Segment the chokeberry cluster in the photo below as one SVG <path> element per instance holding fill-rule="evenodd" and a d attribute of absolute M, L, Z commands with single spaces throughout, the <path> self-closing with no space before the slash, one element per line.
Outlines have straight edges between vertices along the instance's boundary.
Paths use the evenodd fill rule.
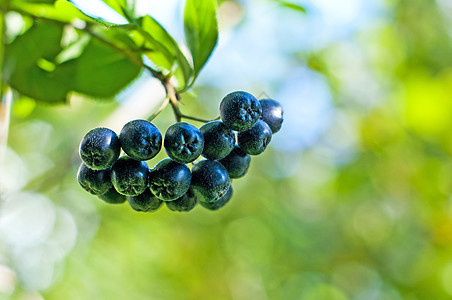
<path fill-rule="evenodd" d="M 257 100 L 253 95 L 239 90 L 225 96 L 220 105 L 220 120 L 208 122 L 199 128 L 184 122 L 176 122 L 168 128 L 163 138 L 157 127 L 147 120 L 133 120 L 124 125 L 119 135 L 107 128 L 96 128 L 88 132 L 81 142 L 79 151 L 82 162 L 77 173 L 77 180 L 84 189 L 108 203 L 117 204 L 127 201 L 133 210 L 145 212 L 157 211 L 164 202 L 171 211 L 190 211 L 198 204 L 210 210 L 216 210 L 227 204 L 232 197 L 233 191 L 230 180 L 244 177 L 249 167 L 252 155 L 258 155 L 264 152 L 271 140 L 273 134 L 280 130 L 283 120 L 283 108 L 277 101 L 270 99 Z M 162 148 L 162 143 L 168 157 L 160 161 L 151 170 L 145 162 L 156 156 Z M 125 154 L 120 157 L 121 149 Z M 192 164 L 191 170 L 187 164 Z"/>

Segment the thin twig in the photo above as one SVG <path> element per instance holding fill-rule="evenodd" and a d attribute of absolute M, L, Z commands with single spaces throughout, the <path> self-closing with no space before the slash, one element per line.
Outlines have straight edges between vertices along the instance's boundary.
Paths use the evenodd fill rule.
<path fill-rule="evenodd" d="M 157 117 L 158 113 L 159 115 L 161 111 L 167 106 L 169 102 L 169 98 L 167 96 L 160 106 L 152 115 L 147 118 L 147 120 L 151 122 L 156 117 Z"/>
<path fill-rule="evenodd" d="M 207 119 L 199 118 L 183 114 L 180 117 L 183 119 L 188 119 L 200 122 L 207 123 L 213 121 L 219 120 L 220 118 L 221 117 L 217 117 L 214 119 Z"/>

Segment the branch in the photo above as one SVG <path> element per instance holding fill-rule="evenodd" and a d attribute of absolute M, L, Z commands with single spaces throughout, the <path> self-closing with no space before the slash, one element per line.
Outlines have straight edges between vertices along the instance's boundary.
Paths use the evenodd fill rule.
<path fill-rule="evenodd" d="M 100 35 L 90 30 L 89 24 L 82 28 L 77 27 L 73 24 L 69 22 L 65 22 L 44 17 L 34 15 L 19 8 L 14 7 L 10 9 L 24 16 L 30 17 L 34 20 L 39 21 L 55 23 L 64 26 L 70 26 L 76 30 L 84 32 L 90 35 L 91 37 L 96 39 L 119 52 L 126 57 L 132 62 L 139 66 L 144 68 L 150 72 L 153 76 L 161 82 L 165 89 L 167 97 L 157 110 L 147 120 L 152 120 L 170 103 L 177 121 L 178 123 L 183 119 L 187 119 L 205 123 L 216 120 L 219 120 L 219 117 L 210 120 L 195 117 L 183 114 L 180 110 L 179 105 L 180 96 L 173 86 L 170 82 L 168 77 L 161 72 L 147 65 L 133 53 L 117 45 Z"/>

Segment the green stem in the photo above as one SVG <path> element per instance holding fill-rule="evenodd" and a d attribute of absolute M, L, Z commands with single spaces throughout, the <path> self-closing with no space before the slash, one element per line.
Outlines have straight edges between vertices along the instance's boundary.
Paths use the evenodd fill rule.
<path fill-rule="evenodd" d="M 169 98 L 167 96 L 160 106 L 152 115 L 147 118 L 147 120 L 151 122 L 152 121 L 157 117 L 158 113 L 159 115 L 161 111 L 167 106 L 169 102 Z"/>

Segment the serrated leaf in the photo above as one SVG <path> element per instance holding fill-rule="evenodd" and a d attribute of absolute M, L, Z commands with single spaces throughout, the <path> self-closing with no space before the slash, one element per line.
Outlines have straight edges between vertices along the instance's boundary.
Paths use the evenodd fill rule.
<path fill-rule="evenodd" d="M 75 72 L 72 81 L 74 91 L 100 98 L 107 98 L 112 97 L 120 91 L 139 75 L 141 67 L 131 61 L 118 51 L 93 38 L 88 44 L 80 57 L 73 61 L 67 62 L 65 64 L 74 66 Z M 135 59 L 140 60 L 139 55 Z"/>
<path fill-rule="evenodd" d="M 135 20 L 136 30 L 132 33 L 135 37 L 136 44 L 143 43 L 143 47 L 150 50 L 143 52 L 154 64 L 162 73 L 175 75 L 179 82 L 179 88 L 184 88 L 189 82 L 192 70 L 186 58 L 182 53 L 177 43 L 171 35 L 167 32 L 163 26 L 150 16 L 147 15 L 143 17 Z"/>
<path fill-rule="evenodd" d="M 66 0 L 68 1 L 85 15 L 102 24 L 108 27 L 120 25 L 127 24 L 127 20 L 124 15 L 123 11 L 128 9 L 126 0 L 91 0 L 90 2 L 78 0 Z"/>
<path fill-rule="evenodd" d="M 209 58 L 217 43 L 218 37 L 218 28 L 216 14 L 216 5 L 215 0 L 187 0 L 185 5 L 184 14 L 184 30 L 188 46 L 192 55 L 194 68 L 194 74 L 193 81 L 197 76 Z"/>
<path fill-rule="evenodd" d="M 22 94 L 41 101 L 50 102 L 62 102 L 66 99 L 66 95 L 70 90 L 71 73 L 70 69 L 56 67 L 50 72 L 39 67 L 39 61 L 45 61 L 51 64 L 56 55 L 61 51 L 60 41 L 63 32 L 62 27 L 54 24 L 46 23 L 37 23 L 24 34 L 20 36 L 11 44 L 6 47 L 4 76 L 12 87 L 17 90 Z"/>

